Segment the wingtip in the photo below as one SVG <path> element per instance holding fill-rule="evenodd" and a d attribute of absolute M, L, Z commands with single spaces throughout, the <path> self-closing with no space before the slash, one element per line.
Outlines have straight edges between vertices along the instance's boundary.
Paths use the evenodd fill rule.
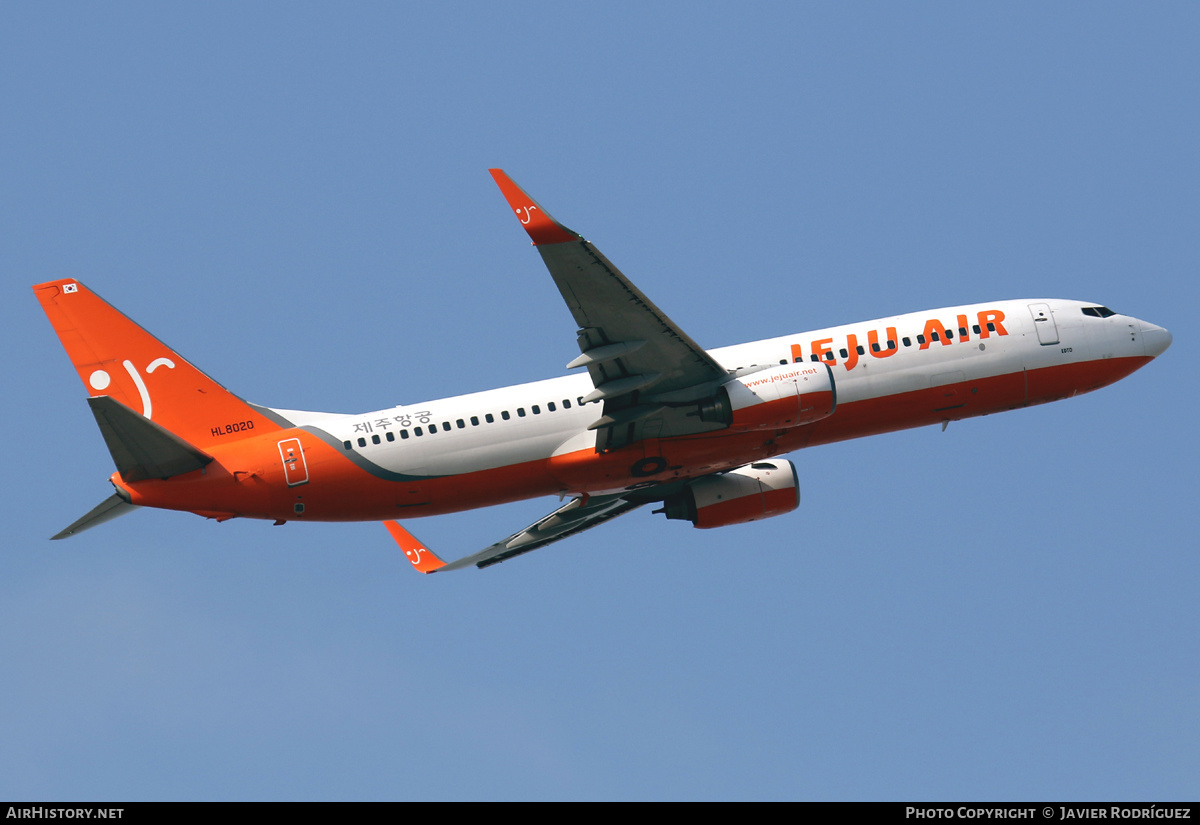
<path fill-rule="evenodd" d="M 427 574 L 432 573 L 446 566 L 443 561 L 397 522 L 392 520 L 382 522 L 386 528 L 403 551 L 407 560 L 420 572 Z"/>
<path fill-rule="evenodd" d="M 555 244 L 580 240 L 580 236 L 556 221 L 533 199 L 500 168 L 490 168 L 489 172 L 535 246 L 547 244 Z"/>

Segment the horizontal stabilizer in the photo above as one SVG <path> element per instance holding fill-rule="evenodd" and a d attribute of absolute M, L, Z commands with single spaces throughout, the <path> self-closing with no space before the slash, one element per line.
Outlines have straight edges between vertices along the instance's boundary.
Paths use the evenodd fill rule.
<path fill-rule="evenodd" d="M 156 423 L 108 396 L 99 396 L 87 399 L 102 435 L 123 480 L 131 482 L 155 478 L 166 479 L 202 468 L 214 459 Z"/>
<path fill-rule="evenodd" d="M 66 538 L 110 520 L 133 510 L 138 509 L 138 505 L 134 505 L 126 501 L 118 495 L 114 494 L 69 526 L 50 538 L 54 540 Z"/>

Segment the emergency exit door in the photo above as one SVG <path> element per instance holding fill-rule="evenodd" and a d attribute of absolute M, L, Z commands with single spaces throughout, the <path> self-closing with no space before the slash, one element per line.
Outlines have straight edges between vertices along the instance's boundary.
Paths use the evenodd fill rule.
<path fill-rule="evenodd" d="M 1053 345 L 1058 344 L 1060 340 L 1058 330 L 1049 305 L 1044 303 L 1029 304 L 1040 345 Z"/>
<path fill-rule="evenodd" d="M 306 463 L 302 447 L 298 438 L 290 438 L 277 442 L 282 461 L 288 486 L 291 487 L 307 483 L 309 479 Z"/>

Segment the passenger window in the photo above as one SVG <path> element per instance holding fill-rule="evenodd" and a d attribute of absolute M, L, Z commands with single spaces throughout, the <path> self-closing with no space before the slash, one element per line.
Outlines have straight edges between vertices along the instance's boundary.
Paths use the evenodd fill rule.
<path fill-rule="evenodd" d="M 534 415 L 536 415 L 540 414 L 540 409 L 539 405 L 532 405 L 531 410 Z"/>
<path fill-rule="evenodd" d="M 570 409 L 571 407 L 571 401 L 568 399 L 563 399 L 563 408 L 566 409 Z"/>
<path fill-rule="evenodd" d="M 432 434 L 437 432 L 437 425 L 434 423 L 430 423 L 429 426 L 429 432 Z"/>
<path fill-rule="evenodd" d="M 873 352 L 880 352 L 881 350 L 880 345 L 877 343 L 872 343 L 871 346 Z"/>
<path fill-rule="evenodd" d="M 860 355 L 866 354 L 863 346 L 859 344 L 856 348 L 857 353 Z"/>
<path fill-rule="evenodd" d="M 845 348 L 841 348 L 839 351 L 841 358 L 846 359 L 848 356 L 848 350 Z"/>
<path fill-rule="evenodd" d="M 981 331 L 980 326 L 977 324 L 972 326 L 972 329 L 974 333 L 978 335 Z"/>
<path fill-rule="evenodd" d="M 443 422 L 442 425 L 442 431 L 447 432 L 451 429 L 449 422 Z"/>
<path fill-rule="evenodd" d="M 460 418 L 461 419 L 457 419 L 456 423 L 458 428 L 462 429 L 466 427 L 465 421 L 464 420 Z"/>
<path fill-rule="evenodd" d="M 381 442 L 380 435 L 376 434 L 372 436 L 372 443 L 376 445 L 380 444 Z"/>
<path fill-rule="evenodd" d="M 925 339 L 923 334 L 917 336 L 917 340 L 919 344 L 925 344 Z M 936 340 L 936 337 L 933 339 Z"/>
<path fill-rule="evenodd" d="M 414 434 L 419 437 L 423 435 L 423 431 L 421 427 L 420 428 L 419 426 L 414 428 Z"/>
<path fill-rule="evenodd" d="M 358 441 L 357 442 L 359 447 L 364 447 L 366 446 L 366 442 L 365 438 L 361 437 L 356 440 Z"/>
<path fill-rule="evenodd" d="M 485 419 L 487 423 L 494 423 L 494 416 L 490 413 L 485 414 Z"/>
<path fill-rule="evenodd" d="M 506 420 L 510 420 L 511 417 L 509 412 L 507 410 L 503 411 L 502 411 L 501 415 L 502 419 Z"/>
<path fill-rule="evenodd" d="M 386 432 L 386 440 L 389 442 L 395 442 L 395 434 L 391 431 Z"/>
<path fill-rule="evenodd" d="M 906 347 L 910 347 L 911 345 L 911 339 L 908 337 L 904 337 L 902 340 L 903 345 Z"/>
<path fill-rule="evenodd" d="M 400 436 L 402 440 L 409 438 L 409 433 L 407 429 L 402 429 L 400 432 Z"/>
<path fill-rule="evenodd" d="M 344 449 L 349 450 L 352 448 L 352 442 L 350 441 L 343 441 Z"/>
<path fill-rule="evenodd" d="M 472 416 L 470 419 L 472 426 L 478 426 L 480 423 L 479 418 L 476 416 Z"/>
<path fill-rule="evenodd" d="M 556 407 L 555 402 L 548 402 L 547 408 L 548 407 L 548 412 L 552 412 L 556 411 Z"/>

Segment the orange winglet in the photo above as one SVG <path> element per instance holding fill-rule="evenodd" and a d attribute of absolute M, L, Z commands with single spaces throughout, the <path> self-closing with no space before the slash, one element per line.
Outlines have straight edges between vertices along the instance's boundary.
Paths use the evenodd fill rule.
<path fill-rule="evenodd" d="M 532 240 L 533 245 L 553 244 L 581 240 L 580 236 L 557 222 L 535 201 L 500 169 L 489 169 L 490 173 Z"/>
<path fill-rule="evenodd" d="M 418 571 L 426 574 L 431 573 L 445 566 L 445 562 L 425 547 L 396 521 L 391 520 L 382 522 L 402 550 L 409 561 Z"/>

